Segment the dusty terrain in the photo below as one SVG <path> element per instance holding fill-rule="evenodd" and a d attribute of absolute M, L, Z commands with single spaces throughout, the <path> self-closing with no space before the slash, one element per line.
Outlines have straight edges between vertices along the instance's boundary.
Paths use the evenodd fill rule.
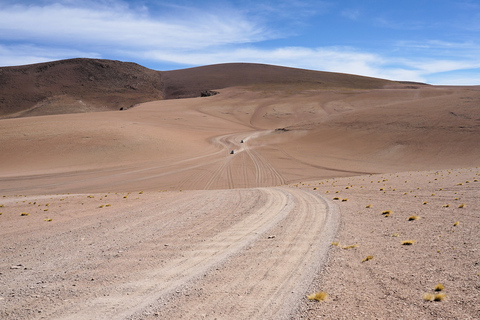
<path fill-rule="evenodd" d="M 0 119 L 0 235 L 0 317 L 7 319 L 347 319 L 480 319 L 480 243 L 478 236 L 480 221 L 480 87 L 444 87 L 400 83 L 357 77 L 275 68 L 271 77 L 285 80 L 272 82 L 270 77 L 248 79 L 249 67 L 261 75 L 266 66 L 229 66 L 228 78 L 238 79 L 228 87 L 213 87 L 227 77 L 216 67 L 162 74 L 164 95 L 186 93 L 211 70 L 216 70 L 205 88 L 221 92 L 212 97 L 150 101 L 123 111 L 94 112 Z M 319 291 L 329 293 L 325 301 L 309 301 L 306 295 Z M 425 301 L 424 294 L 446 293 L 442 301 Z M 440 282 L 445 288 L 440 293 L 433 290 Z M 405 240 L 414 240 L 413 245 L 401 245 Z"/>

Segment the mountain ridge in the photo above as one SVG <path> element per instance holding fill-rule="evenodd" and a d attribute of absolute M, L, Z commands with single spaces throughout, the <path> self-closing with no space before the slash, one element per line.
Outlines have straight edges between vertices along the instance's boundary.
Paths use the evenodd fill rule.
<path fill-rule="evenodd" d="M 399 84 L 399 82 L 361 76 L 293 68 L 262 64 L 242 63 L 217 64 L 169 71 L 158 71 L 147 68 L 135 63 L 101 59 L 76 58 L 35 64 L 0 68 L 0 117 L 6 118 L 30 116 L 128 109 L 136 104 L 156 100 L 200 97 L 201 92 L 235 86 L 245 86 L 266 88 L 274 86 L 291 86 L 295 89 L 337 87 L 360 89 L 382 88 L 387 85 Z"/>

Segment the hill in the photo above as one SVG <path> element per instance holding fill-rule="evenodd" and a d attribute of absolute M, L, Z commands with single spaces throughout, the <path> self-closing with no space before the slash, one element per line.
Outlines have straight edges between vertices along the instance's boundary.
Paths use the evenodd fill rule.
<path fill-rule="evenodd" d="M 84 59 L 79 58 L 22 66 L 0 68 L 0 117 L 11 117 L 74 113 L 125 109 L 135 104 L 148 101 L 162 99 L 162 87 L 161 74 L 136 64 L 110 60 Z"/>
<path fill-rule="evenodd" d="M 24 66 L 0 68 L 0 117 L 17 117 L 126 109 L 138 103 L 156 100 L 198 97 L 202 91 L 218 89 L 235 86 L 251 86 L 264 89 L 286 84 L 291 88 L 326 88 L 337 87 L 363 89 L 381 88 L 393 81 L 350 75 L 315 71 L 259 64 L 236 63 L 215 65 L 163 72 L 149 69 L 134 63 L 106 60 L 78 58 Z"/>

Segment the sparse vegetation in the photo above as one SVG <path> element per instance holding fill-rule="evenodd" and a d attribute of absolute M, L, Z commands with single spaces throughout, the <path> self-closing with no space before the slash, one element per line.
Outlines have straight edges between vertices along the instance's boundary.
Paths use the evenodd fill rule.
<path fill-rule="evenodd" d="M 310 300 L 323 301 L 327 299 L 328 295 L 326 292 L 321 291 L 310 295 L 307 295 L 307 298 Z"/>
<path fill-rule="evenodd" d="M 444 290 L 444 286 L 440 283 L 438 284 L 434 287 L 435 292 L 436 291 L 440 291 Z"/>
<path fill-rule="evenodd" d="M 423 296 L 424 301 L 433 301 L 434 297 L 434 295 L 430 293 L 425 293 Z"/>
<path fill-rule="evenodd" d="M 28 216 L 29 214 L 30 213 L 23 212 L 22 211 L 21 216 Z"/>
<path fill-rule="evenodd" d="M 465 208 L 466 205 L 463 203 L 459 205 L 458 208 Z"/>
<path fill-rule="evenodd" d="M 442 301 L 446 298 L 446 294 L 444 293 L 437 293 L 439 294 L 435 294 L 433 300 L 436 301 Z"/>
<path fill-rule="evenodd" d="M 421 218 L 419 216 L 413 215 L 409 217 L 408 220 L 411 221 L 418 220 Z"/>
<path fill-rule="evenodd" d="M 344 246 L 341 248 L 346 250 L 358 247 L 358 245 L 356 244 L 352 245 Z"/>
<path fill-rule="evenodd" d="M 373 255 L 370 255 L 368 256 L 362 260 L 362 263 L 373 259 L 374 258 Z"/>
<path fill-rule="evenodd" d="M 412 245 L 417 241 L 413 240 L 404 240 L 406 241 L 402 241 L 401 244 L 404 245 Z"/>

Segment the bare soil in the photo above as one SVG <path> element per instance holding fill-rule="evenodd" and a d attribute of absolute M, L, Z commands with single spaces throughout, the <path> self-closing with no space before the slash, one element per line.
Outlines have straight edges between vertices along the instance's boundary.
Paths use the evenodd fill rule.
<path fill-rule="evenodd" d="M 478 233 L 480 225 L 480 116 L 478 87 L 440 87 L 405 84 L 385 85 L 381 88 L 317 87 L 303 83 L 263 83 L 219 89 L 220 94 L 204 98 L 151 101 L 125 111 L 51 115 L 0 120 L 0 290 L 0 319 L 355 319 L 480 319 L 480 261 Z M 328 294 L 326 301 L 310 301 L 306 296 L 321 290 Z M 439 301 L 426 301 L 423 295 L 445 293 Z M 445 287 L 440 293 L 433 290 L 439 282 Z M 413 245 L 401 244 L 412 239 Z"/>

